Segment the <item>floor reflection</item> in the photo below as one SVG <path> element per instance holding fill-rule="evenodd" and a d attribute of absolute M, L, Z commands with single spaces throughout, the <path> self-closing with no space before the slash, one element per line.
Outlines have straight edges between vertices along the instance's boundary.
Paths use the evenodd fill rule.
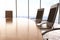
<path fill-rule="evenodd" d="M 12 18 L 6 18 L 6 23 L 12 23 L 13 22 Z"/>

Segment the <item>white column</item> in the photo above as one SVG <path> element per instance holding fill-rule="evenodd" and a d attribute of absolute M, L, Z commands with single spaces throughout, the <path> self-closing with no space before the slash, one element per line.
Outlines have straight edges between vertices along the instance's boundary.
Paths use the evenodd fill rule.
<path fill-rule="evenodd" d="M 59 13 L 58 20 L 58 24 L 60 24 L 60 5 L 59 7 Z M 59 0 L 59 4 L 60 2 L 60 0 Z"/>
<path fill-rule="evenodd" d="M 41 0 L 40 1 L 40 9 L 41 7 Z"/>

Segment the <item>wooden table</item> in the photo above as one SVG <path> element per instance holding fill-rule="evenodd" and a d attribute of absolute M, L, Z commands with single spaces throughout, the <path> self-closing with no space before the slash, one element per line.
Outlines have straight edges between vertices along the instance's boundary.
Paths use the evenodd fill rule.
<path fill-rule="evenodd" d="M 42 35 L 40 29 L 36 26 L 35 22 L 29 19 L 23 18 L 16 18 L 18 19 L 14 18 L 13 17 L 13 22 L 8 23 L 10 22 L 6 22 L 6 20 L 7 19 L 3 18 L 1 19 L 0 20 L 0 40 L 43 40 Z"/>

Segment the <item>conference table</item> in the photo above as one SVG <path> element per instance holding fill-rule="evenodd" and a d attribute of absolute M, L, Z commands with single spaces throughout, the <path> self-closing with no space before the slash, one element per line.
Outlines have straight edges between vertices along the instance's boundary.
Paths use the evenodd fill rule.
<path fill-rule="evenodd" d="M 24 18 L 13 18 L 11 23 L 10 20 L 6 22 L 6 18 L 0 18 L 0 40 L 43 40 L 42 34 L 40 29 L 36 26 L 35 22 L 30 19 Z"/>

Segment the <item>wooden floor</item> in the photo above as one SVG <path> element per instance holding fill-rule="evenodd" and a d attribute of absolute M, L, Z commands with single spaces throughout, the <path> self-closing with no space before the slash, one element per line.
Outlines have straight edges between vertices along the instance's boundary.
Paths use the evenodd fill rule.
<path fill-rule="evenodd" d="M 6 19 L 5 18 L 1 18 L 0 21 L 0 40 L 43 40 L 42 37 L 40 29 L 36 26 L 35 22 L 29 19 L 21 18 L 16 18 L 18 19 L 14 18 L 12 22 L 6 22 Z"/>

